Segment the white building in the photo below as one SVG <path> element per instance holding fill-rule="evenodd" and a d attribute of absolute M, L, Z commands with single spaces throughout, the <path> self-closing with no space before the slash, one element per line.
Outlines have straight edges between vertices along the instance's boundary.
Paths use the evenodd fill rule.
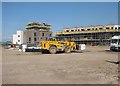
<path fill-rule="evenodd" d="M 17 44 L 17 34 L 13 34 L 13 44 Z"/>
<path fill-rule="evenodd" d="M 15 34 L 13 34 L 13 44 L 21 44 L 25 42 L 25 39 L 23 38 L 25 38 L 23 34 L 23 31 L 17 31 L 17 33 Z"/>
<path fill-rule="evenodd" d="M 20 30 L 16 32 L 18 33 L 14 34 L 13 35 L 13 44 L 20 44 L 18 45 L 24 44 L 35 45 L 39 45 L 40 41 L 42 40 L 46 40 L 53 35 L 52 34 L 52 33 L 50 29 L 50 25 L 46 24 L 48 25 L 46 26 L 41 26 L 41 24 L 39 25 L 38 21 L 37 23 L 35 22 L 31 22 L 33 23 L 29 23 L 26 27 L 26 30 L 20 31 Z M 43 24 L 45 25 L 45 23 Z"/>
<path fill-rule="evenodd" d="M 29 30 L 17 31 L 17 33 L 15 34 L 13 34 L 13 44 L 19 44 L 19 45 L 24 43 L 25 44 L 40 44 L 38 43 L 42 40 L 46 40 L 53 35 L 52 34 L 50 31 L 42 31 L 36 30 L 32 29 L 34 30 Z"/>

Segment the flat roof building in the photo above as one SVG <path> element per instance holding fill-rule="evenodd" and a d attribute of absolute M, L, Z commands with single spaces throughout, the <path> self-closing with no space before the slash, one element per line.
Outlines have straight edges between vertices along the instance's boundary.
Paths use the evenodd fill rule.
<path fill-rule="evenodd" d="M 28 23 L 26 27 L 26 30 L 19 31 L 21 30 L 17 31 L 17 33 L 13 35 L 13 44 L 20 44 L 18 45 L 24 44 L 33 45 L 35 46 L 39 45 L 40 41 L 42 40 L 46 40 L 50 37 L 52 36 L 51 27 L 52 29 L 51 25 L 44 23 L 34 22 L 30 22 L 32 23 Z"/>
<path fill-rule="evenodd" d="M 81 25 L 81 27 L 73 28 L 64 28 L 63 31 L 59 32 L 57 32 L 55 33 L 57 41 L 58 40 L 64 40 L 73 41 L 79 44 L 83 43 L 87 45 L 108 45 L 110 42 L 112 36 L 116 35 L 120 35 L 120 30 L 119 32 L 120 28 L 120 25 L 115 25 L 112 24 L 108 25 L 104 25 L 106 26 L 101 25 L 97 25 L 93 26 L 94 25 L 82 27 Z"/>

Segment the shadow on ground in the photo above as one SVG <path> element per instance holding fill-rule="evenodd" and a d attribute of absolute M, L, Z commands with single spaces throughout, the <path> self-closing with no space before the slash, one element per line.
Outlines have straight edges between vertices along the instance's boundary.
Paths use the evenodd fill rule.
<path fill-rule="evenodd" d="M 104 60 L 107 62 L 115 64 L 120 64 L 120 61 L 112 61 Z"/>

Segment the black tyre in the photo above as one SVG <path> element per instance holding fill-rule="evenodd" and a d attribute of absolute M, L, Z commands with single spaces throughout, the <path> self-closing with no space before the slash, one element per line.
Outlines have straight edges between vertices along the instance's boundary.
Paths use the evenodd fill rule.
<path fill-rule="evenodd" d="M 114 48 L 110 47 L 110 51 L 113 51 L 113 49 Z"/>
<path fill-rule="evenodd" d="M 68 45 L 65 49 L 65 53 L 70 53 L 71 51 L 71 47 L 69 46 Z"/>
<path fill-rule="evenodd" d="M 55 46 L 51 46 L 49 49 L 49 51 L 51 54 L 55 54 L 57 52 L 57 48 Z"/>

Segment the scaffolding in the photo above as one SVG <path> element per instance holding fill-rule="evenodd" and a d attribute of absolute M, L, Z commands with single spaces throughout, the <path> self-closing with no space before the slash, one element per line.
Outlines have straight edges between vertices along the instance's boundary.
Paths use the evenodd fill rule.
<path fill-rule="evenodd" d="M 115 26 L 113 25 L 109 26 L 100 26 L 99 25 L 99 29 L 95 29 L 98 28 L 98 26 L 94 26 L 94 29 L 92 25 L 92 28 L 88 27 L 84 29 L 86 30 L 81 31 L 83 30 L 79 30 L 79 31 L 75 29 L 76 30 L 72 31 L 71 30 L 70 28 L 68 32 L 68 27 L 66 32 L 65 30 L 61 32 L 57 32 L 55 33 L 56 35 L 56 39 L 58 40 L 62 40 L 73 41 L 77 43 L 78 44 L 83 44 L 95 46 L 96 45 L 109 45 L 112 37 L 115 35 L 120 35 L 119 28 L 120 30 L 120 27 L 116 28 L 117 27 L 113 27 Z M 89 28 L 91 29 L 88 29 Z"/>

